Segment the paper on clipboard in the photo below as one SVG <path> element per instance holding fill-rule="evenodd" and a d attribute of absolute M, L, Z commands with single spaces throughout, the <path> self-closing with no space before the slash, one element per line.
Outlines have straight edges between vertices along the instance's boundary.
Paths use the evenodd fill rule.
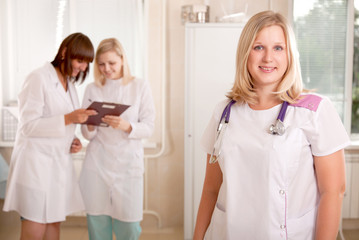
<path fill-rule="evenodd" d="M 130 106 L 116 103 L 103 102 L 99 102 L 95 101 L 86 109 L 96 110 L 98 113 L 97 115 L 89 116 L 88 120 L 82 124 L 85 124 L 99 126 L 108 127 L 108 124 L 104 123 L 101 119 L 106 115 L 110 115 L 119 116 Z"/>

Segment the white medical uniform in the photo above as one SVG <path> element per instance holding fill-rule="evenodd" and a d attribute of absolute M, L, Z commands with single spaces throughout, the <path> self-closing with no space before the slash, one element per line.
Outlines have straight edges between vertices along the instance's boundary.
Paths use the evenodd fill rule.
<path fill-rule="evenodd" d="M 48 223 L 64 221 L 67 215 L 74 212 L 83 210 L 84 207 L 76 177 L 70 152 L 71 144 L 74 138 L 75 124 L 65 125 L 64 116 L 80 106 L 74 85 L 68 81 L 68 91 L 66 92 L 59 80 L 55 69 L 51 63 L 46 63 L 44 66 L 32 72 L 26 79 L 18 96 L 19 108 L 19 121 L 18 130 L 10 164 L 10 170 L 4 207 L 4 211 L 16 210 L 25 219 L 41 223 Z"/>
<path fill-rule="evenodd" d="M 143 145 L 141 139 L 150 137 L 153 131 L 155 115 L 154 105 L 150 88 L 148 82 L 141 79 L 135 78 L 126 85 L 122 85 L 122 79 L 116 80 L 106 80 L 104 87 L 99 87 L 92 83 L 87 86 L 84 96 L 83 107 L 87 107 L 94 101 L 98 101 L 111 102 L 125 104 L 131 106 L 120 116 L 131 124 L 132 130 L 130 134 L 118 129 L 110 127 L 96 127 L 95 131 L 89 132 L 87 126 L 83 124 L 82 129 L 83 136 L 91 141 L 87 147 L 85 159 L 80 177 L 80 186 L 84 200 L 87 213 L 91 215 L 107 215 L 118 220 L 128 222 L 137 222 L 142 220 L 143 210 L 143 184 L 144 162 L 143 158 L 144 152 Z"/>
<path fill-rule="evenodd" d="M 306 96 L 301 103 L 296 106 L 289 105 L 284 120 L 286 130 L 283 136 L 269 134 L 268 130 L 270 125 L 275 122 L 281 107 L 281 104 L 267 110 L 253 110 L 246 104 L 236 104 L 232 106 L 229 123 L 224 138 L 219 163 L 223 176 L 223 180 L 211 221 L 205 236 L 206 240 L 226 239 L 231 240 L 245 239 L 256 240 L 276 240 L 280 239 L 303 240 L 314 240 L 317 208 L 319 201 L 319 196 L 312 155 L 317 156 L 325 156 L 342 149 L 349 144 L 349 138 L 335 109 L 329 99 L 312 94 Z M 202 144 L 207 153 L 212 153 L 217 127 L 223 110 L 228 100 L 219 103 L 216 108 L 202 138 Z"/>

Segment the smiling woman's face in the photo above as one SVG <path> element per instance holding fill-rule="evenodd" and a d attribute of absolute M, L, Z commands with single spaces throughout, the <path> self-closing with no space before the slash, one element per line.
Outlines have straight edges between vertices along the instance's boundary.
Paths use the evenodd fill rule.
<path fill-rule="evenodd" d="M 81 60 L 77 59 L 73 59 L 71 60 L 72 72 L 72 77 L 77 77 L 80 72 L 85 72 L 88 66 L 88 62 Z"/>
<path fill-rule="evenodd" d="M 288 61 L 286 41 L 283 29 L 280 26 L 275 25 L 264 28 L 260 31 L 257 36 L 255 40 L 248 58 L 247 68 L 253 79 L 254 87 L 256 88 L 260 88 L 268 86 L 274 91 L 282 79 L 285 72 L 286 72 L 288 65 Z"/>
<path fill-rule="evenodd" d="M 124 76 L 122 76 L 122 72 L 123 62 L 121 57 L 114 51 L 109 51 L 102 53 L 98 58 L 97 63 L 98 61 L 98 67 L 100 71 L 105 77 L 107 79 L 115 80 L 120 78 Z"/>

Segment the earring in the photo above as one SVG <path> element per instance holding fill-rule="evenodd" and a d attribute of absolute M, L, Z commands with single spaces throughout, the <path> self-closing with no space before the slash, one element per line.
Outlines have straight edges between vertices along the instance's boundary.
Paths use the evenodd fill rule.
<path fill-rule="evenodd" d="M 61 60 L 64 60 L 64 56 L 63 57 L 62 55 Z"/>

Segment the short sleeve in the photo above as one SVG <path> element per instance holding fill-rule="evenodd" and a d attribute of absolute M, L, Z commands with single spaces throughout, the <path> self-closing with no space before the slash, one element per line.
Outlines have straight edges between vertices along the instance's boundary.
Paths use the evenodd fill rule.
<path fill-rule="evenodd" d="M 203 149 L 206 153 L 210 154 L 212 153 L 216 138 L 217 129 L 220 119 L 221 113 L 222 115 L 223 110 L 228 102 L 228 100 L 224 101 L 222 101 L 218 103 L 213 112 L 208 124 L 207 125 L 205 129 L 200 142 Z"/>
<path fill-rule="evenodd" d="M 344 148 L 350 144 L 350 139 L 336 110 L 331 101 L 324 96 L 317 110 L 312 116 L 313 116 L 305 125 L 303 129 L 311 146 L 313 155 L 318 156 L 324 156 L 329 155 L 339 150 Z"/>

